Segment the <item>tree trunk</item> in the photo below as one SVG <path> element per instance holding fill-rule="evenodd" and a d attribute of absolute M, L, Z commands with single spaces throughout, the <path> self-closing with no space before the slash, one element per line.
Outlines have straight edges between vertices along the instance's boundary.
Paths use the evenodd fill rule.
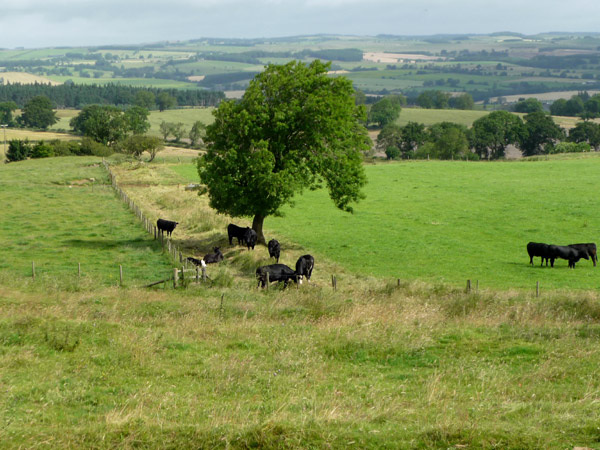
<path fill-rule="evenodd" d="M 263 233 L 263 224 L 265 217 L 261 215 L 257 214 L 258 215 L 255 215 L 253 219 L 252 228 L 257 234 L 257 242 L 260 244 L 266 245 L 266 241 L 264 236 Z"/>

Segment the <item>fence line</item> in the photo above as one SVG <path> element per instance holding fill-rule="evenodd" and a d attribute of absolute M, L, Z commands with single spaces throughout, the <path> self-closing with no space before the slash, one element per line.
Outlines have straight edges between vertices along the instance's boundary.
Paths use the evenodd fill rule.
<path fill-rule="evenodd" d="M 189 268 L 189 262 L 183 258 L 183 254 L 180 247 L 174 244 L 170 238 L 164 236 L 164 233 L 160 233 L 157 229 L 156 225 L 149 218 L 145 216 L 142 210 L 127 194 L 118 184 L 115 174 L 112 171 L 107 161 L 103 158 L 102 163 L 104 167 L 108 172 L 112 187 L 121 199 L 136 216 L 146 231 L 148 233 L 153 236 L 154 240 L 158 240 L 161 244 L 163 252 L 167 251 L 172 260 L 177 264 L 183 263 L 188 270 Z"/>

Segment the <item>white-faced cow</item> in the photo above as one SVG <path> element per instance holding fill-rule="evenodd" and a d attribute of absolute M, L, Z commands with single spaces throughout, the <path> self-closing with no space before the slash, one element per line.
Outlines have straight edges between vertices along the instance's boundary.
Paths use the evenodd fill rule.
<path fill-rule="evenodd" d="M 205 255 L 203 259 L 206 264 L 210 264 L 217 263 L 223 260 L 225 258 L 224 257 L 219 247 L 214 247 L 213 252 L 214 253 Z"/>
<path fill-rule="evenodd" d="M 258 279 L 258 283 L 257 287 L 260 286 L 264 288 L 267 284 L 267 278 L 269 282 L 284 282 L 284 287 L 287 287 L 288 281 L 297 281 L 297 276 L 295 271 L 289 267 L 283 264 L 275 264 L 258 267 L 256 271 L 256 278 Z"/>
<path fill-rule="evenodd" d="M 597 256 L 597 251 L 596 244 L 594 243 L 586 243 L 584 244 L 570 244 L 569 247 L 572 247 L 577 249 L 581 251 L 585 251 L 589 257 L 592 261 L 594 266 L 598 265 L 597 264 L 598 257 Z"/>
<path fill-rule="evenodd" d="M 165 230 L 167 233 L 167 237 L 170 237 L 178 222 L 176 222 L 164 219 L 158 219 L 157 222 L 157 228 L 159 232 L 160 233 L 164 235 Z"/>
<path fill-rule="evenodd" d="M 302 284 L 303 277 L 306 277 L 308 283 L 310 280 L 314 266 L 314 259 L 311 255 L 307 254 L 300 257 L 296 264 L 296 273 L 298 276 L 298 283 Z"/>
<path fill-rule="evenodd" d="M 280 244 L 277 240 L 273 239 L 271 239 L 268 243 L 268 247 L 269 257 L 276 258 L 276 262 L 278 263 L 279 262 L 280 254 Z"/>
<path fill-rule="evenodd" d="M 188 257 L 187 260 L 197 266 L 204 267 L 206 267 L 206 264 L 204 260 L 203 259 L 199 259 L 192 257 Z"/>

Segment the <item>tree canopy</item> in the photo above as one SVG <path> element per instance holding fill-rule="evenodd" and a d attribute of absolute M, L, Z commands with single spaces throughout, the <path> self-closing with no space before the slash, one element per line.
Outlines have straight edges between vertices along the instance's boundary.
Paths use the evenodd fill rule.
<path fill-rule="evenodd" d="M 51 125 L 55 124 L 58 120 L 51 101 L 47 96 L 35 96 L 24 105 L 20 120 L 25 126 L 43 129 L 47 129 Z"/>
<path fill-rule="evenodd" d="M 520 139 L 519 145 L 522 151 L 524 156 L 529 156 L 547 153 L 543 147 L 547 145 L 553 145 L 554 142 L 564 137 L 562 129 L 553 121 L 552 117 L 546 114 L 542 111 L 536 111 L 526 115 L 524 131 Z"/>
<path fill-rule="evenodd" d="M 316 189 L 325 185 L 335 205 L 343 210 L 352 212 L 351 204 L 363 197 L 361 190 L 366 182 L 361 153 L 370 147 L 367 131 L 360 122 L 365 120 L 365 107 L 356 104 L 351 81 L 343 77 L 327 77 L 330 65 L 316 60 L 309 64 L 293 61 L 284 65 L 270 65 L 253 79 L 239 102 L 230 101 L 222 102 L 214 112 L 215 122 L 207 127 L 207 152 L 198 160 L 198 170 L 201 180 L 206 186 L 211 206 L 220 212 L 236 217 L 253 216 L 253 227 L 264 244 L 262 229 L 265 217 L 281 214 L 281 207 L 292 202 L 294 195 L 306 189 Z"/>
<path fill-rule="evenodd" d="M 524 131 L 523 121 L 516 115 L 506 111 L 495 111 L 487 115 L 478 119 L 473 123 L 470 135 L 471 145 L 481 158 L 492 159 L 497 159 L 505 156 L 506 147 L 511 144 L 517 144 Z"/>

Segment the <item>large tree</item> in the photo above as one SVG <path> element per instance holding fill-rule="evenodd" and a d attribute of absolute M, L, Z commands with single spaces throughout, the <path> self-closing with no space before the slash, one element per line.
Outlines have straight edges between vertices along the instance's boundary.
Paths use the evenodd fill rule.
<path fill-rule="evenodd" d="M 260 242 L 264 243 L 263 222 L 266 217 L 281 214 L 281 207 L 292 202 L 294 195 L 306 189 L 316 189 L 325 185 L 336 206 L 345 211 L 352 211 L 350 204 L 364 197 L 360 190 L 366 182 L 361 152 L 370 148 L 367 132 L 361 122 L 365 120 L 364 107 L 355 105 L 354 92 L 351 81 L 343 77 L 330 77 L 326 74 L 331 66 L 316 60 L 307 65 L 296 60 L 284 65 L 270 65 L 253 79 L 239 102 L 225 101 L 214 112 L 215 122 L 207 127 L 207 151 L 198 162 L 198 170 L 201 181 L 206 185 L 212 208 L 235 217 L 253 216 L 252 227 L 257 233 Z"/>
<path fill-rule="evenodd" d="M 520 139 L 519 146 L 522 151 L 524 156 L 529 156 L 541 154 L 545 153 L 545 146 L 554 144 L 554 142 L 563 138 L 564 134 L 562 130 L 553 120 L 551 116 L 541 111 L 538 111 L 527 114 L 524 119 L 525 123 L 524 131 Z"/>
<path fill-rule="evenodd" d="M 393 123 L 398 118 L 401 111 L 403 97 L 397 96 L 390 96 L 383 98 L 371 106 L 369 113 L 369 122 L 378 124 L 378 126 L 382 128 L 389 124 Z"/>
<path fill-rule="evenodd" d="M 524 131 L 524 124 L 520 117 L 507 111 L 495 111 L 474 121 L 471 131 L 470 136 L 471 145 L 481 158 L 490 159 L 496 159 L 505 157 L 505 150 L 508 145 L 518 143 Z"/>
<path fill-rule="evenodd" d="M 57 122 L 56 112 L 53 109 L 52 101 L 47 97 L 42 95 L 34 97 L 24 105 L 20 121 L 26 126 L 35 128 L 46 129 Z"/>

